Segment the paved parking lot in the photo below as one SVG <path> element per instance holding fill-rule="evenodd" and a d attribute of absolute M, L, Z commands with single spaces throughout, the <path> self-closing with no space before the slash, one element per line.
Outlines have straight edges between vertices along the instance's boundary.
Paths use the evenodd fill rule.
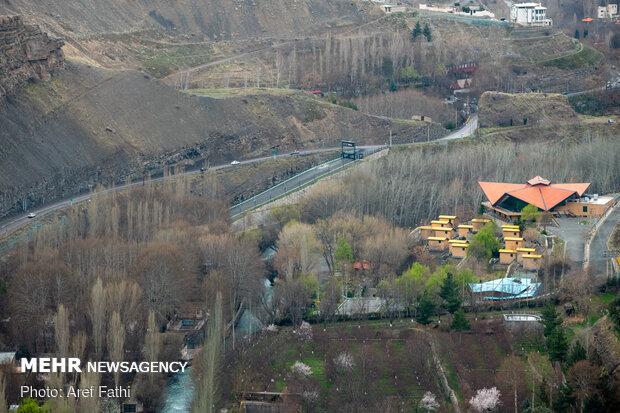
<path fill-rule="evenodd" d="M 566 242 L 567 253 L 567 257 L 578 263 L 582 263 L 584 259 L 584 254 L 585 238 L 592 228 L 596 220 L 589 218 L 566 218 L 557 218 L 558 223 L 560 224 L 559 228 L 551 226 L 547 228 L 548 232 L 562 239 Z"/>
<path fill-rule="evenodd" d="M 610 238 L 614 228 L 620 224 L 620 205 L 617 205 L 600 227 L 590 245 L 590 256 L 589 269 L 592 273 L 602 275 L 610 275 L 606 272 L 611 269 L 609 262 L 611 255 L 607 254 L 608 250 L 608 241 Z"/>

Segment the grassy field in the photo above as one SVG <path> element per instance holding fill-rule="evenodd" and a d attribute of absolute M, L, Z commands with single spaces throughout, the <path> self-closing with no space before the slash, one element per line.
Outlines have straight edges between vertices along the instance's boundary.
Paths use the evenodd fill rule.
<path fill-rule="evenodd" d="M 426 333 L 412 329 L 409 320 L 398 322 L 391 327 L 386 321 L 356 321 L 331 324 L 325 328 L 321 325 L 313 325 L 313 336 L 311 340 L 301 339 L 290 326 L 277 332 L 266 332 L 243 359 L 237 369 L 246 372 L 251 372 L 251 391 L 271 391 L 297 393 L 315 392 L 319 395 L 315 405 L 319 411 L 334 411 L 335 406 L 349 406 L 352 410 L 359 402 L 378 407 L 390 400 L 403 408 L 399 411 L 413 411 L 418 401 L 426 391 L 432 391 L 443 404 L 449 405 L 449 401 L 445 399 L 429 354 L 430 348 Z M 298 361 L 310 367 L 311 373 L 306 377 L 301 377 L 293 371 L 293 367 Z M 344 354 L 348 355 L 352 361 L 351 366 L 345 367 L 338 362 L 338 358 Z"/>
<path fill-rule="evenodd" d="M 236 368 L 236 372 L 243 372 L 243 381 L 238 377 L 232 382 L 244 387 L 232 389 L 234 393 L 253 391 L 271 391 L 298 394 L 314 392 L 319 395 L 314 405 L 316 411 L 354 411 L 362 406 L 372 406 L 379 411 L 415 411 L 419 400 L 426 391 L 434 392 L 441 404 L 440 411 L 451 411 L 452 406 L 440 383 L 439 374 L 433 360 L 430 339 L 434 342 L 449 385 L 456 394 L 462 407 L 478 388 L 497 386 L 497 379 L 494 372 L 499 369 L 506 356 L 512 353 L 511 340 L 499 320 L 474 321 L 472 331 L 460 334 L 431 328 L 422 327 L 408 319 L 399 319 L 390 324 L 387 320 L 364 320 L 312 325 L 313 335 L 311 340 L 301 339 L 291 327 L 283 327 L 277 332 L 265 332 L 245 350 Z M 292 368 L 298 361 L 310 367 L 311 373 L 303 378 Z M 337 362 L 344 353 L 352 359 L 352 366 L 345 368 Z M 507 394 L 506 404 L 510 402 L 510 394 Z M 386 406 L 399 406 L 396 410 Z"/>
<path fill-rule="evenodd" d="M 553 66 L 565 70 L 569 70 L 589 66 L 597 66 L 603 58 L 602 53 L 592 47 L 579 43 L 575 51 L 572 53 L 566 55 L 541 62 L 544 66 Z"/>
<path fill-rule="evenodd" d="M 210 46 L 205 44 L 182 44 L 180 45 L 167 44 L 154 46 L 151 45 L 142 45 L 132 48 L 135 55 L 142 63 L 146 71 L 157 78 L 162 78 L 177 70 L 192 67 L 209 62 L 213 57 L 213 52 Z"/>

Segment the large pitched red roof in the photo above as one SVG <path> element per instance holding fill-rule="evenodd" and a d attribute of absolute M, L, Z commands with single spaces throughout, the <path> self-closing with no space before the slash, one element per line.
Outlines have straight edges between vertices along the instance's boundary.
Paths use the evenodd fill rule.
<path fill-rule="evenodd" d="M 590 183 L 575 183 L 553 184 L 549 181 L 537 175 L 524 184 L 488 182 L 478 182 L 489 201 L 494 205 L 506 195 L 509 195 L 546 211 L 551 209 L 574 194 L 582 196 L 590 185 Z"/>

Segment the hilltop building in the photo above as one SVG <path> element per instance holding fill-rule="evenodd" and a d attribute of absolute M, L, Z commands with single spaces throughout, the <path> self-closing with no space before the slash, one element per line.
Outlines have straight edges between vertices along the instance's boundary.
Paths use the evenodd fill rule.
<path fill-rule="evenodd" d="M 516 3 L 511 5 L 510 18 L 512 23 L 524 26 L 551 26 L 553 20 L 546 18 L 546 8 L 539 3 L 530 2 L 528 3 Z"/>
<path fill-rule="evenodd" d="M 541 211 L 546 211 L 556 215 L 562 214 L 571 216 L 588 217 L 601 217 L 614 202 L 614 197 L 593 195 L 589 196 L 585 195 L 585 191 L 589 188 L 590 183 L 569 183 L 555 184 L 544 178 L 537 176 L 522 184 L 514 183 L 478 182 L 488 201 L 482 204 L 485 209 L 508 220 L 518 219 L 523 208 L 529 204 L 536 206 Z"/>
<path fill-rule="evenodd" d="M 600 6 L 597 7 L 597 15 L 598 19 L 612 19 L 618 16 L 618 4 L 612 3 L 606 5 Z"/>

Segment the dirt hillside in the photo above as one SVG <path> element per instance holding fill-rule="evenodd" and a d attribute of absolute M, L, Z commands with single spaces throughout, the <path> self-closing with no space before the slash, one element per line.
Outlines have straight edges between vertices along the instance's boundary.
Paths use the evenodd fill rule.
<path fill-rule="evenodd" d="M 183 94 L 143 73 L 132 71 L 115 71 L 89 67 L 69 62 L 64 70 L 50 81 L 27 85 L 18 93 L 0 102 L 0 141 L 4 142 L 0 149 L 0 216 L 20 208 L 23 202 L 34 205 L 74 193 L 96 182 L 109 183 L 130 174 L 142 174 L 157 165 L 176 162 L 185 158 L 206 157 L 211 164 L 268 154 L 272 146 L 278 145 L 281 151 L 312 147 L 335 146 L 343 138 L 350 138 L 362 143 L 385 143 L 392 129 L 396 141 L 418 136 L 427 136 L 429 130 L 426 124 L 413 122 L 394 122 L 388 119 L 370 116 L 343 107 L 332 105 L 311 96 L 300 93 L 288 96 L 259 93 L 219 99 Z M 431 125 L 431 139 L 446 133 L 442 128 Z"/>
<path fill-rule="evenodd" d="M 46 1 L 33 0 L 2 0 L 0 4 L 0 14 L 21 14 L 39 24 L 45 29 L 53 33 L 71 36 L 99 33 L 123 33 L 145 30 L 161 29 L 204 34 L 210 38 L 218 40 L 231 38 L 258 37 L 269 35 L 293 35 L 298 36 L 326 27 L 359 22 L 365 18 L 365 13 L 360 10 L 359 2 L 348 0 L 262 0 L 258 1 L 240 0 L 79 0 Z"/>
<path fill-rule="evenodd" d="M 573 123 L 578 121 L 577 115 L 570 105 L 566 97 L 559 94 L 533 93 L 513 94 L 494 92 L 486 92 L 481 95 L 479 106 L 479 117 L 480 127 L 512 126 L 523 125 L 547 125 L 551 123 Z"/>

